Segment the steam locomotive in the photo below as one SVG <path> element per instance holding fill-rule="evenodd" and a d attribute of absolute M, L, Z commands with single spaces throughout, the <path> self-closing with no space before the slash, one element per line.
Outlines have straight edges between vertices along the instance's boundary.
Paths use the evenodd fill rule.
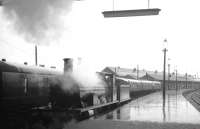
<path fill-rule="evenodd" d="M 84 87 L 75 81 L 73 79 L 68 73 L 72 72 L 73 65 L 72 64 L 72 59 L 68 58 L 64 60 L 64 73 L 56 71 L 56 70 L 37 67 L 32 67 L 24 65 L 18 65 L 4 61 L 0 61 L 0 98 L 1 110 L 5 110 L 16 111 L 21 110 L 48 109 L 52 110 L 53 109 L 57 110 L 62 109 L 66 110 L 78 108 L 85 108 L 91 106 L 104 104 L 115 101 L 121 101 L 125 100 L 130 99 L 135 95 L 145 91 L 155 91 L 160 89 L 161 87 L 159 82 L 147 81 L 141 81 L 130 79 L 121 78 L 109 73 L 105 73 L 101 72 L 97 73 L 99 77 L 101 77 L 105 84 L 104 86 Z M 65 88 L 65 84 L 69 84 L 72 86 Z"/>

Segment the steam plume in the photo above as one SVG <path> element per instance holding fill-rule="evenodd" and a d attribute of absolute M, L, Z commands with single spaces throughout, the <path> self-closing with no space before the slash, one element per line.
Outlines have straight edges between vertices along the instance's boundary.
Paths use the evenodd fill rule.
<path fill-rule="evenodd" d="M 78 59 L 77 65 L 74 66 L 78 66 L 73 69 L 72 77 L 73 75 L 73 78 L 77 81 L 79 85 L 86 88 L 103 87 L 105 86 L 105 83 L 101 77 L 99 76 L 98 75 L 95 71 L 91 69 L 87 63 L 81 60 L 83 59 L 79 58 Z"/>
<path fill-rule="evenodd" d="M 74 67 L 72 72 L 66 72 L 64 76 L 63 77 L 62 81 L 63 85 L 63 89 L 68 90 L 70 90 L 72 93 L 76 91 L 77 89 L 73 86 L 77 84 L 80 88 L 89 89 L 101 88 L 105 88 L 106 84 L 100 76 L 86 64 L 85 64 L 80 61 L 82 59 L 80 58 L 79 57 L 76 63 L 73 62 L 73 65 Z"/>
<path fill-rule="evenodd" d="M 9 20 L 13 22 L 15 30 L 19 33 L 24 35 L 26 40 L 33 42 L 38 41 L 42 41 L 45 39 L 52 38 L 52 39 L 58 36 L 59 36 L 60 30 L 63 29 L 64 25 L 65 24 L 61 22 L 61 16 L 66 15 L 66 13 L 70 11 L 71 9 L 72 4 L 74 0 L 3 0 L 3 11 L 6 16 Z"/>

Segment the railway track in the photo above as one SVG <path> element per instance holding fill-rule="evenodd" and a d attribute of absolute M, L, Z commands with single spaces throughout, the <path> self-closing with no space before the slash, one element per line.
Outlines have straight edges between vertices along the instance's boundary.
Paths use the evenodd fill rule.
<path fill-rule="evenodd" d="M 188 91 L 184 93 L 183 94 L 190 103 L 200 112 L 200 89 L 197 89 L 195 90 Z"/>
<path fill-rule="evenodd" d="M 191 96 L 191 98 L 196 104 L 200 105 L 200 90 L 196 90 L 198 91 L 193 92 Z"/>

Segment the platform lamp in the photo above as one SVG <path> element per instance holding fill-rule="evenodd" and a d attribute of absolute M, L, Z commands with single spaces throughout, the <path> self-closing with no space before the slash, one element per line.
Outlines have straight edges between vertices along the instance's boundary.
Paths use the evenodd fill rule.
<path fill-rule="evenodd" d="M 111 11 L 103 11 L 102 14 L 103 14 L 105 18 L 119 17 L 123 17 L 138 16 L 145 16 L 154 15 L 158 15 L 161 10 L 162 9 L 156 8 L 149 8 L 150 4 L 150 0 L 148 0 L 148 8 L 146 9 L 142 9 L 126 10 L 114 10 L 114 0 L 113 1 L 113 10 Z"/>
<path fill-rule="evenodd" d="M 178 86 L 177 79 L 178 81 L 177 76 L 177 66 L 175 66 L 175 82 L 176 88 L 176 92 L 177 94 Z"/>
<path fill-rule="evenodd" d="M 170 71 L 170 60 L 172 59 L 168 58 L 168 91 L 170 88 L 170 76 L 171 78 Z"/>
<path fill-rule="evenodd" d="M 166 93 L 165 94 L 166 90 L 165 84 L 166 82 L 165 78 L 166 72 L 165 73 L 166 66 L 166 56 L 167 48 L 166 47 L 167 39 L 164 39 L 164 50 L 163 48 L 164 57 L 163 70 L 163 85 L 162 89 L 163 93 L 163 106 L 165 106 L 165 95 Z"/>

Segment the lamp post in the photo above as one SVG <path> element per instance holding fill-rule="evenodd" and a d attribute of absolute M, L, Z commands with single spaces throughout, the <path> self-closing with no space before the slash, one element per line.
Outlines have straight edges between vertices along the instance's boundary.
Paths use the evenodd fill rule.
<path fill-rule="evenodd" d="M 166 81 L 165 78 L 166 71 L 165 73 L 166 65 L 166 55 L 167 49 L 165 48 L 163 49 L 164 55 L 164 59 L 163 72 L 163 98 L 165 101 L 165 89 L 166 91 L 165 86 Z"/>
<path fill-rule="evenodd" d="M 137 65 L 137 81 L 139 78 L 139 65 Z"/>
<path fill-rule="evenodd" d="M 187 81 L 188 80 L 187 75 L 188 77 L 187 72 L 185 76 L 186 76 L 186 90 L 188 86 Z"/>
<path fill-rule="evenodd" d="M 3 2 L 4 1 L 0 0 L 0 6 L 3 6 Z"/>
<path fill-rule="evenodd" d="M 163 71 L 163 89 L 162 87 L 163 93 L 163 106 L 165 106 L 165 93 L 166 95 L 165 91 L 166 93 L 165 85 L 166 81 L 165 80 L 166 71 L 165 73 L 166 65 L 166 54 L 167 50 L 165 46 L 163 50 L 164 54 L 164 58 Z M 165 38 L 164 42 L 166 43 L 167 41 Z"/>
<path fill-rule="evenodd" d="M 168 91 L 170 88 L 170 64 L 168 64 Z"/>
<path fill-rule="evenodd" d="M 177 67 L 175 71 L 176 73 L 176 92 L 178 90 L 177 79 Z"/>
<path fill-rule="evenodd" d="M 168 91 L 170 88 L 170 65 L 169 61 L 172 59 L 168 58 Z"/>
<path fill-rule="evenodd" d="M 38 63 L 38 57 L 37 54 L 38 56 L 37 49 L 37 45 L 35 45 L 35 64 L 37 67 Z"/>
<path fill-rule="evenodd" d="M 0 1 L 0 6 L 2 6 L 2 1 Z"/>

